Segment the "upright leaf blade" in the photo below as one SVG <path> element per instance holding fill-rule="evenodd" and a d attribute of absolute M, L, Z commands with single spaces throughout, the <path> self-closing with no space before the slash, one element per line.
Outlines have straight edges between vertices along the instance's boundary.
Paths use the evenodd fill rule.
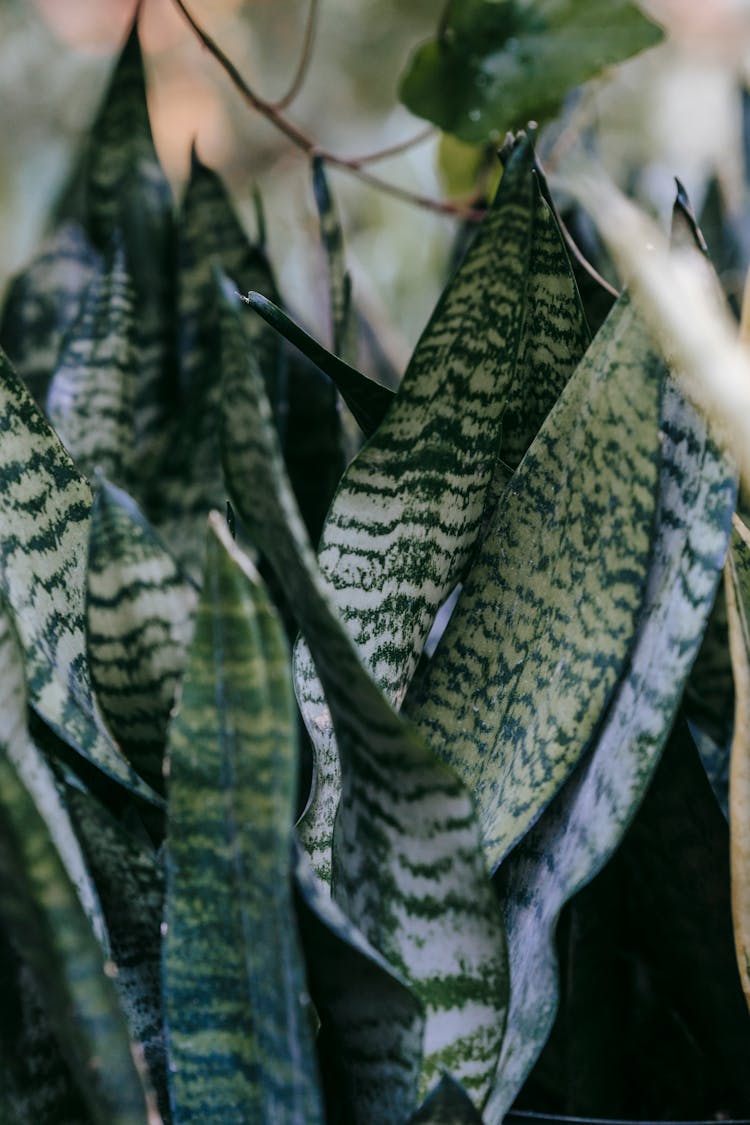
<path fill-rule="evenodd" d="M 164 995 L 169 1035 L 171 1095 L 175 1125 L 190 1121 L 294 1123 L 308 1125 L 324 1120 L 317 1087 L 311 1030 L 302 1007 L 304 976 L 293 916 L 290 857 L 295 779 L 292 697 L 284 635 L 251 564 L 241 555 L 217 517 L 212 517 L 204 585 L 178 714 L 171 728 L 167 884 L 167 932 L 164 967 Z"/>
<path fill-rule="evenodd" d="M 270 559 L 312 648 L 329 700 L 342 753 L 343 787 L 334 840 L 334 897 L 371 944 L 400 972 L 425 1006 L 426 1026 L 420 1093 L 425 1094 L 445 1067 L 454 1071 L 479 1105 L 487 1094 L 502 1035 L 507 988 L 504 941 L 496 904 L 482 865 L 474 811 L 469 795 L 450 770 L 439 763 L 419 735 L 393 711 L 370 677 L 332 607 L 308 546 L 274 439 L 261 380 L 247 348 L 230 292 L 225 299 L 222 356 L 224 384 L 223 442 L 227 477 L 238 512 L 258 545 Z"/>
<path fill-rule="evenodd" d="M 145 1125 L 148 1116 L 144 1094 L 131 1054 L 129 1038 L 111 981 L 107 978 L 102 953 L 65 872 L 44 821 L 11 762 L 17 751 L 8 749 L 25 736 L 26 703 L 22 659 L 5 606 L 0 617 L 0 691 L 0 844 L 0 913 L 12 939 L 31 968 L 51 1022 L 94 1120 L 102 1124 Z"/>
<path fill-rule="evenodd" d="M 91 501 L 91 491 L 2 354 L 0 357 L 0 589 L 13 611 L 25 657 L 30 704 L 57 734 L 102 770 L 141 796 L 152 797 L 152 792 L 128 764 L 106 728 L 94 696 L 85 655 L 85 581 Z"/>
<path fill-rule="evenodd" d="M 712 440 L 705 424 L 671 381 L 666 386 L 661 425 L 663 440 L 655 537 L 641 624 L 628 664 L 590 754 L 501 869 L 498 881 L 505 904 L 511 971 L 511 1000 L 508 1026 L 493 1093 L 486 1110 L 488 1125 L 503 1120 L 551 1029 L 558 997 L 555 931 L 561 907 L 596 874 L 617 847 L 648 786 L 671 726 L 712 604 L 726 547 L 736 494 L 735 470 Z"/>
<path fill-rule="evenodd" d="M 582 355 L 589 337 L 560 235 L 540 191 L 530 142 L 523 138 L 509 159 L 495 203 L 461 267 L 444 293 L 420 341 L 388 415 L 345 474 L 326 521 L 319 550 L 319 564 L 330 593 L 366 666 L 397 708 L 401 704 L 437 610 L 463 573 L 479 536 L 498 457 L 506 446 L 512 458 L 522 454 Z M 316 751 L 316 789 L 299 831 L 320 876 L 327 878 L 332 823 L 339 791 L 337 755 L 321 689 L 304 646 L 298 646 L 295 659 L 296 692 Z"/>
<path fill-rule="evenodd" d="M 197 593 L 128 495 L 101 479 L 94 498 L 88 549 L 88 580 L 86 613 L 88 657 L 94 688 L 106 719 L 134 768 L 158 790 L 163 787 L 162 760 L 168 720 L 184 668 L 186 647 L 189 642 Z"/>
<path fill-rule="evenodd" d="M 637 628 L 648 568 L 657 490 L 660 404 L 663 370 L 631 305 L 622 298 L 595 340 L 510 483 L 434 657 L 419 696 L 410 702 L 409 712 L 445 760 L 457 770 L 476 797 L 488 867 L 494 869 L 554 796 L 585 750 L 625 664 Z"/>
<path fill-rule="evenodd" d="M 353 315 L 351 292 L 351 277 L 346 267 L 342 229 L 336 205 L 327 180 L 324 162 L 318 157 L 313 157 L 312 166 L 313 189 L 319 216 L 322 241 L 326 255 L 332 332 L 332 351 L 346 362 L 353 362 L 356 354 L 356 322 Z"/>

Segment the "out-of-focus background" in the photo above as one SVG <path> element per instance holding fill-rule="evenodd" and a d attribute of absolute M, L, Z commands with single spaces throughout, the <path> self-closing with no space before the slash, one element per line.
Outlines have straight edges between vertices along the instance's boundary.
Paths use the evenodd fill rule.
<path fill-rule="evenodd" d="M 667 29 L 665 42 L 593 81 L 568 99 L 562 118 L 545 129 L 539 144 L 552 171 L 582 134 L 597 150 L 613 177 L 663 217 L 669 213 L 677 174 L 686 185 L 699 212 L 712 191 L 725 214 L 740 219 L 747 208 L 743 100 L 750 56 L 750 1 L 741 0 L 648 0 L 641 7 Z M 302 154 L 238 97 L 214 59 L 201 47 L 172 0 L 142 0 L 141 35 L 149 76 L 149 99 L 156 144 L 177 199 L 185 182 L 193 139 L 203 160 L 222 173 L 250 230 L 253 225 L 252 188 L 258 183 L 265 201 L 270 251 L 286 300 L 313 327 L 326 321 L 325 298 L 308 166 Z M 63 184 L 97 106 L 111 66 L 135 13 L 133 0 L 1 0 L 0 23 L 0 286 L 26 261 L 44 232 L 46 216 Z M 432 0 L 322 0 L 308 77 L 287 114 L 327 149 L 352 157 L 397 143 L 424 125 L 397 102 L 398 79 L 414 46 L 434 32 L 441 9 Z M 402 364 L 430 312 L 447 269 L 457 221 L 390 197 L 334 169 L 330 177 L 343 212 L 348 254 L 359 304 L 378 327 L 398 365 Z M 273 100 L 284 95 L 298 63 L 310 0 L 191 0 L 190 9 L 260 95 Z M 379 175 L 427 196 L 441 197 L 469 188 L 474 156 L 456 144 L 445 145 L 437 134 L 407 152 L 373 166 Z M 733 261 L 736 287 L 747 263 Z"/>

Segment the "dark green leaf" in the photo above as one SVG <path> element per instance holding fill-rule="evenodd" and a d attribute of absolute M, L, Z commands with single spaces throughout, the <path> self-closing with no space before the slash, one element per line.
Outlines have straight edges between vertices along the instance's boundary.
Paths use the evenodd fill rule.
<path fill-rule="evenodd" d="M 260 376 L 247 346 L 230 285 L 225 288 L 222 357 L 224 388 L 223 446 L 227 477 L 235 506 L 258 546 L 271 561 L 311 648 L 328 697 L 341 752 L 343 785 L 334 838 L 333 896 L 354 924 L 404 978 L 425 1006 L 426 1026 L 420 1093 L 425 1094 L 445 1067 L 462 1080 L 479 1104 L 485 1098 L 502 1037 L 506 996 L 505 951 L 497 907 L 483 869 L 474 811 L 470 796 L 450 771 L 440 764 L 418 734 L 393 711 L 364 668 L 329 599 L 310 548 L 283 469 Z"/>
<path fill-rule="evenodd" d="M 167 933 L 164 957 L 164 995 L 169 1037 L 171 1098 L 175 1122 L 241 1122 L 310 1125 L 323 1120 L 316 1075 L 311 1027 L 303 1007 L 305 984 L 293 913 L 290 860 L 295 783 L 293 700 L 285 639 L 259 578 L 216 515 L 211 517 L 204 583 L 179 711 L 168 736 L 170 766 L 167 877 Z"/>
<path fill-rule="evenodd" d="M 400 97 L 409 110 L 469 142 L 501 139 L 506 130 L 524 127 L 529 120 L 543 122 L 556 114 L 566 94 L 602 70 L 659 41 L 663 33 L 627 0 L 449 0 L 441 19 L 438 35 L 415 51 L 401 80 Z"/>
<path fill-rule="evenodd" d="M 512 1104 L 552 1027 L 558 994 L 554 931 L 562 905 L 597 873 L 617 847 L 644 794 L 667 737 L 712 604 L 729 535 L 736 494 L 735 470 L 714 444 L 703 422 L 671 381 L 666 386 L 661 421 L 663 438 L 656 528 L 641 624 L 627 666 L 597 737 L 594 748 L 540 820 L 500 869 L 500 883 L 505 906 L 511 964 L 511 1001 L 508 1026 L 494 1091 L 487 1109 L 487 1121 L 500 1121 Z"/>
<path fill-rule="evenodd" d="M 417 1112 L 410 1120 L 409 1125 L 482 1125 L 482 1119 L 464 1089 L 449 1076 L 445 1076 Z"/>
<path fill-rule="evenodd" d="M 312 164 L 313 188 L 320 221 L 321 234 L 327 262 L 332 335 L 332 351 L 344 361 L 353 362 L 356 354 L 356 320 L 354 316 L 351 295 L 351 278 L 346 266 L 342 229 L 336 205 L 328 183 L 323 160 L 319 157 L 313 157 Z"/>
<path fill-rule="evenodd" d="M 581 757 L 597 727 L 632 646 L 644 598 L 657 497 L 660 403 L 664 371 L 632 306 L 621 298 L 554 408 L 508 486 L 418 695 L 408 711 L 443 757 L 465 780 L 477 800 L 487 865 L 493 870 L 539 816 Z"/>
<path fill-rule="evenodd" d="M 365 376 L 319 344 L 278 307 L 258 293 L 249 292 L 242 299 L 270 325 L 322 371 L 335 385 L 366 437 L 371 437 L 382 421 L 394 398 L 394 392 Z"/>
<path fill-rule="evenodd" d="M 99 945 L 63 867 L 49 829 L 11 762 L 17 753 L 17 740 L 26 738 L 26 701 L 22 659 L 7 609 L 3 608 L 0 624 L 1 705 L 0 718 L 0 912 L 11 939 L 31 968 L 52 1027 L 95 1121 L 105 1125 L 146 1125 L 147 1114 L 144 1093 L 132 1056 L 126 1025 Z"/>

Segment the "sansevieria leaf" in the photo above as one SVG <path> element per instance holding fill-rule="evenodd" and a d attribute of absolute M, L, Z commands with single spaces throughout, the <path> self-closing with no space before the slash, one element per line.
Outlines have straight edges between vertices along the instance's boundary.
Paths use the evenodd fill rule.
<path fill-rule="evenodd" d="M 308 968 L 308 977 L 312 998 L 322 1026 L 318 1038 L 319 1050 L 326 1062 L 324 1072 L 327 1076 L 326 1103 L 329 1116 L 357 1125 L 389 1125 L 407 1120 L 416 1101 L 423 1050 L 424 1014 L 422 1004 L 397 971 L 375 950 L 332 899 L 313 872 L 305 851 L 297 844 L 295 870 L 298 915 Z"/>
<path fill-rule="evenodd" d="M 15 946 L 32 971 L 50 1021 L 95 1122 L 106 1125 L 145 1125 L 148 1116 L 144 1091 L 132 1057 L 126 1026 L 112 982 L 106 974 L 104 956 L 61 862 L 47 825 L 16 771 L 9 748 L 25 738 L 26 704 L 22 657 L 7 608 L 3 605 L 0 614 L 0 797 L 0 919 Z"/>
<path fill-rule="evenodd" d="M 663 437 L 655 534 L 641 624 L 625 671 L 590 753 L 534 827 L 507 860 L 498 877 L 505 908 L 511 971 L 511 997 L 509 1020 L 493 1094 L 485 1112 L 488 1125 L 501 1120 L 512 1104 L 552 1027 L 558 996 L 555 930 L 562 905 L 598 872 L 618 845 L 645 792 L 670 729 L 713 602 L 728 538 L 736 494 L 736 471 L 712 440 L 705 423 L 671 380 L 666 385 L 661 420 Z"/>
<path fill-rule="evenodd" d="M 135 421 L 134 415 L 138 360 L 135 344 L 134 292 L 121 246 L 112 261 L 98 270 L 83 299 L 81 311 L 70 332 L 55 365 L 46 403 L 46 413 L 56 433 L 84 475 L 91 479 L 97 470 L 123 487 L 134 487 Z"/>
<path fill-rule="evenodd" d="M 319 216 L 321 235 L 327 263 L 333 352 L 346 362 L 354 362 L 356 351 L 356 323 L 353 313 L 351 287 L 351 277 L 346 267 L 342 229 L 334 198 L 329 186 L 324 163 L 319 157 L 313 157 L 312 164 L 313 191 Z"/>
<path fill-rule="evenodd" d="M 734 734 L 732 739 L 729 794 L 732 908 L 736 952 L 739 972 L 745 997 L 750 1007 L 750 610 L 750 531 L 739 516 L 735 516 L 731 545 L 726 568 L 726 587 L 730 641 L 735 690 Z"/>
<path fill-rule="evenodd" d="M 92 497 L 90 489 L 5 358 L 0 353 L 0 589 L 12 609 L 24 654 L 30 704 L 58 735 L 105 772 L 144 797 L 154 795 L 127 762 L 105 726 L 92 689 L 85 648 L 85 582 Z"/>
<path fill-rule="evenodd" d="M 186 647 L 190 638 L 197 593 L 128 494 L 99 478 L 92 508 L 88 554 L 88 581 L 86 611 L 88 660 L 97 697 L 110 728 L 136 770 L 158 790 L 163 788 L 162 758 L 168 720 L 184 668 Z"/>
<path fill-rule="evenodd" d="M 493 207 L 465 259 L 443 295 L 414 353 L 395 401 L 383 423 L 346 472 L 333 503 L 321 537 L 318 561 L 324 581 L 361 658 L 393 704 L 400 706 L 438 608 L 461 577 L 477 541 L 497 461 L 505 449 L 518 460 L 584 352 L 588 334 L 558 229 L 539 189 L 531 143 L 524 137 L 512 151 Z M 319 874 L 327 879 L 332 826 L 339 790 L 336 748 L 321 689 L 305 646 L 297 646 L 295 665 L 297 695 L 316 753 L 315 787 L 299 831 Z"/>
<path fill-rule="evenodd" d="M 296 767 L 292 686 L 285 637 L 260 580 L 217 515 L 211 518 L 203 588 L 177 717 L 170 728 L 166 938 L 164 952 L 164 999 L 168 1031 L 171 1096 L 174 1123 L 310 1125 L 323 1121 L 310 1021 L 304 1007 L 304 970 L 295 927 L 290 864 Z"/>
<path fill-rule="evenodd" d="M 483 1120 L 466 1093 L 451 1077 L 445 1076 L 417 1112 L 410 1120 L 409 1125 L 483 1125 Z"/>
<path fill-rule="evenodd" d="M 477 801 L 487 864 L 493 870 L 540 814 L 581 757 L 600 720 L 632 646 L 643 601 L 657 497 L 660 406 L 663 368 L 633 307 L 623 298 L 605 323 L 510 482 L 434 657 L 420 694 L 410 703 L 409 713 L 444 759 L 462 775 Z"/>
<path fill-rule="evenodd" d="M 334 843 L 333 897 L 369 942 L 394 966 L 424 1005 L 426 1020 L 420 1094 L 425 1095 L 445 1069 L 455 1074 L 479 1106 L 488 1093 L 503 1032 L 507 984 L 504 940 L 497 904 L 485 874 L 472 800 L 453 772 L 440 763 L 417 732 L 393 710 L 364 667 L 333 606 L 317 568 L 284 472 L 259 374 L 248 348 L 230 285 L 225 296 L 222 353 L 224 388 L 223 442 L 227 478 L 234 504 L 251 536 L 271 562 L 310 645 L 325 688 L 341 752 L 343 782 Z"/>

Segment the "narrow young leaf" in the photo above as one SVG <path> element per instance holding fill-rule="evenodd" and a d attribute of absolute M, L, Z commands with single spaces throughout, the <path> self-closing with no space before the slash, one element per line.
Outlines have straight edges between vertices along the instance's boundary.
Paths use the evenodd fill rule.
<path fill-rule="evenodd" d="M 204 582 L 179 710 L 171 728 L 167 873 L 167 934 L 164 955 L 164 997 L 168 1030 L 171 1096 L 175 1124 L 241 1121 L 310 1125 L 323 1121 L 310 1023 L 303 1008 L 304 974 L 294 921 L 290 865 L 295 779 L 293 697 L 284 636 L 259 578 L 216 515 L 211 517 Z"/>
<path fill-rule="evenodd" d="M 46 402 L 46 413 L 56 433 L 84 475 L 92 480 L 97 470 L 124 487 L 133 488 L 136 459 L 134 413 L 138 360 L 135 344 L 134 293 L 121 246 L 111 262 L 101 266 L 85 294 L 80 313 L 67 338 L 55 366 Z"/>
<path fill-rule="evenodd" d="M 79 222 L 71 221 L 62 224 L 45 241 L 30 265 L 11 281 L 4 304 L 0 326 L 0 342 L 20 376 L 40 406 L 45 402 L 49 383 L 65 336 L 78 315 L 83 296 L 101 268 L 101 260 Z"/>
<path fill-rule="evenodd" d="M 270 560 L 312 649 L 326 692 L 341 751 L 343 785 L 334 841 L 333 897 L 369 941 L 405 979 L 425 1006 L 426 1024 L 420 1094 L 425 1094 L 445 1069 L 451 1070 L 470 1090 L 477 1105 L 487 1095 L 502 1037 L 507 985 L 504 941 L 497 905 L 483 868 L 473 804 L 466 790 L 451 771 L 439 763 L 417 732 L 396 714 L 365 669 L 330 600 L 305 537 L 270 424 L 270 412 L 259 374 L 248 349 L 230 286 L 225 290 L 222 353 L 224 392 L 223 438 L 225 466 L 232 499 L 251 536 Z"/>
<path fill-rule="evenodd" d="M 511 153 L 494 205 L 464 261 L 444 293 L 416 349 L 392 408 L 372 439 L 349 466 L 331 508 L 320 543 L 319 564 L 324 580 L 364 663 L 395 706 L 401 704 L 437 610 L 458 581 L 476 545 L 498 456 L 520 457 L 583 354 L 589 337 L 559 232 L 539 189 L 531 143 L 524 137 Z M 304 644 L 295 653 L 295 681 L 299 702 L 316 752 L 315 791 L 299 831 L 320 876 L 328 879 L 331 831 L 339 789 L 337 754 L 321 688 Z"/>
<path fill-rule="evenodd" d="M 0 825 L 0 913 L 12 940 L 31 968 L 52 1025 L 94 1120 L 102 1125 L 145 1125 L 147 1118 L 145 1095 L 133 1060 L 127 1031 L 113 985 L 106 975 L 103 955 L 61 862 L 44 820 L 11 762 L 18 752 L 15 742 L 25 739 L 26 701 L 22 659 L 7 609 L 3 607 L 0 616 Z"/>
<path fill-rule="evenodd" d="M 281 309 L 259 293 L 251 292 L 241 298 L 270 325 L 322 371 L 336 387 L 366 437 L 371 437 L 384 418 L 394 399 L 394 392 L 364 375 L 314 340 Z"/>
<path fill-rule="evenodd" d="M 726 573 L 726 586 L 730 642 L 735 688 L 734 734 L 732 739 L 729 795 L 732 903 L 735 944 L 739 973 L 746 1000 L 750 1007 L 750 626 L 750 532 L 740 517 L 736 516 Z"/>
<path fill-rule="evenodd" d="M 662 442 L 659 493 L 654 542 L 640 627 L 627 665 L 590 754 L 500 870 L 499 881 L 505 906 L 511 973 L 511 999 L 508 1025 L 494 1089 L 485 1112 L 487 1123 L 500 1122 L 512 1104 L 552 1028 L 558 997 L 555 931 L 561 907 L 599 871 L 618 845 L 647 788 L 669 732 L 712 605 L 726 548 L 736 495 L 736 471 L 714 443 L 704 422 L 671 380 L 666 384 L 661 420 Z"/>
<path fill-rule="evenodd" d="M 444 1076 L 417 1112 L 409 1121 L 409 1125 L 483 1125 L 483 1120 L 463 1088 L 449 1076 Z"/>
<path fill-rule="evenodd" d="M 356 354 L 356 321 L 353 315 L 351 292 L 351 278 L 346 266 L 342 228 L 334 198 L 329 186 L 323 160 L 319 157 L 313 157 L 312 164 L 313 190 L 319 217 L 321 234 L 327 262 L 332 335 L 332 351 L 345 362 L 353 362 Z"/>
<path fill-rule="evenodd" d="M 6 360 L 0 353 L 0 523 L 0 590 L 12 608 L 25 658 L 30 704 L 58 735 L 100 769 L 140 795 L 151 799 L 154 795 L 128 763 L 107 730 L 94 696 L 85 652 L 85 599 L 86 565 L 92 496 L 90 489 Z"/>
<path fill-rule="evenodd" d="M 581 757 L 600 720 L 632 645 L 643 601 L 657 497 L 660 405 L 663 369 L 632 306 L 622 297 L 581 363 L 508 486 L 417 698 L 409 702 L 409 713 L 445 760 L 461 774 L 477 800 L 487 865 L 492 871 L 534 822 Z"/>
<path fill-rule="evenodd" d="M 423 1006 L 394 968 L 374 949 L 341 910 L 315 876 L 303 849 L 297 844 L 295 855 L 295 880 L 300 931 L 307 960 L 311 996 L 322 1024 L 318 1047 L 326 1062 L 324 1073 L 329 1077 L 326 1098 L 328 1113 L 354 1125 L 386 1125 L 406 1121 L 417 1099 L 424 1031 Z"/>
<path fill-rule="evenodd" d="M 88 661 L 97 698 L 110 727 L 136 771 L 157 789 L 163 789 L 162 760 L 168 720 L 183 671 L 197 594 L 129 496 L 104 480 L 99 480 L 94 498 L 88 549 L 88 581 L 86 611 Z"/>

